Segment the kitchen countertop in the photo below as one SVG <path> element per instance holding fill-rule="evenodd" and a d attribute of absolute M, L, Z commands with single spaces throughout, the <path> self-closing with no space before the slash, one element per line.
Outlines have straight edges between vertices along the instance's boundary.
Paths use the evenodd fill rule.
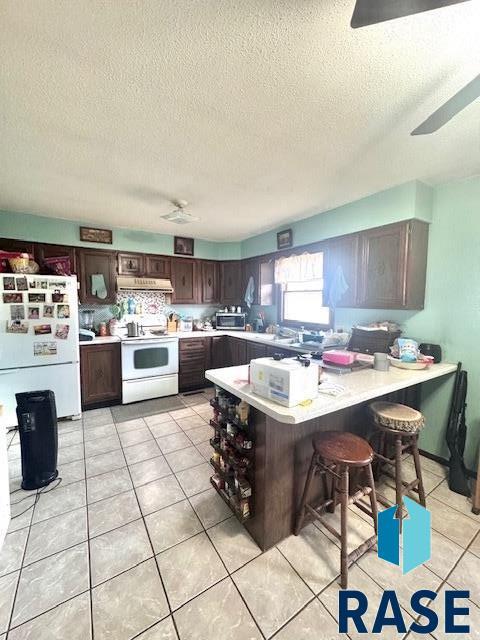
<path fill-rule="evenodd" d="M 279 340 L 274 340 L 274 334 L 259 333 L 242 331 L 212 330 L 210 331 L 168 332 L 168 337 L 176 337 L 180 339 L 187 338 L 216 337 L 223 336 L 227 336 L 239 338 L 258 343 L 268 345 L 277 346 L 278 348 L 290 350 L 294 352 L 309 352 L 313 349 L 309 347 L 301 348 L 295 347 Z M 97 345 L 122 341 L 119 336 L 108 336 L 102 337 L 98 336 L 90 341 L 83 341 L 79 342 L 80 346 L 91 345 Z"/>
<path fill-rule="evenodd" d="M 210 331 L 203 331 L 181 332 L 169 333 L 169 335 L 174 335 L 181 339 L 186 338 L 213 337 L 226 336 L 238 338 L 262 344 L 276 346 L 279 348 L 291 350 L 297 352 L 304 351 L 308 352 L 312 351 L 312 347 L 307 347 L 303 348 L 295 347 L 281 340 L 275 340 L 275 335 L 273 334 L 251 332 L 230 330 L 212 330 Z"/>
<path fill-rule="evenodd" d="M 252 387 L 248 383 L 248 365 L 209 370 L 205 372 L 205 377 L 213 383 L 235 395 L 265 414 L 282 423 L 291 424 L 298 424 L 364 402 L 380 397 L 392 392 L 456 372 L 457 364 L 440 363 L 423 370 L 409 370 L 399 369 L 391 366 L 388 372 L 381 372 L 370 369 L 366 369 L 352 373 L 342 375 L 330 374 L 323 374 L 322 380 L 331 381 L 346 388 L 341 395 L 334 397 L 321 394 L 307 406 L 297 406 L 288 408 L 257 395 L 252 392 Z"/>
<path fill-rule="evenodd" d="M 121 342 L 120 336 L 96 336 L 93 340 L 87 341 L 79 341 L 79 345 L 82 346 L 95 345 L 99 345 L 109 343 Z"/>

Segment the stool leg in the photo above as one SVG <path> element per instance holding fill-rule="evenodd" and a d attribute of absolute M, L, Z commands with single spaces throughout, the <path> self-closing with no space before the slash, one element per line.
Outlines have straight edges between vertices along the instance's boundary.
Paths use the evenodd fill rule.
<path fill-rule="evenodd" d="M 329 513 L 334 513 L 336 508 L 337 500 L 337 490 L 336 488 L 337 484 L 337 480 L 334 475 L 330 474 L 328 478 L 325 474 L 325 483 L 326 499 L 331 499 L 332 503 L 325 509 Z M 336 465 L 334 468 L 334 472 L 338 473 L 340 468 Z"/>
<path fill-rule="evenodd" d="M 416 473 L 418 481 L 418 489 L 420 504 L 425 507 L 426 505 L 426 499 L 421 468 L 420 458 L 419 454 L 418 445 L 418 435 L 414 435 L 412 439 L 413 440 L 412 447 L 412 451 Z"/>
<path fill-rule="evenodd" d="M 322 475 L 322 480 L 323 498 L 325 501 L 331 498 L 333 494 L 333 485 L 329 486 L 329 480 L 327 472 L 323 472 Z M 331 511 L 331 507 L 328 507 L 327 510 Z M 321 461 L 325 464 L 325 460 Z"/>
<path fill-rule="evenodd" d="M 348 537 L 347 533 L 348 529 L 348 505 L 349 483 L 349 471 L 347 466 L 342 466 L 341 472 L 340 489 L 341 517 L 341 588 L 346 590 L 348 583 Z"/>
<path fill-rule="evenodd" d="M 304 518 L 305 514 L 305 506 L 307 502 L 310 487 L 314 477 L 316 469 L 317 458 L 316 454 L 313 454 L 307 476 L 302 497 L 300 505 L 298 512 L 297 517 L 294 533 L 298 535 L 303 525 Z"/>
<path fill-rule="evenodd" d="M 386 448 L 385 446 L 386 436 L 385 432 L 380 432 L 379 435 L 378 453 L 384 456 L 386 455 Z M 374 477 L 377 481 L 380 477 L 382 468 L 382 463 L 380 459 L 376 458 L 374 462 Z"/>
<path fill-rule="evenodd" d="M 379 533 L 378 532 L 377 524 L 378 522 L 378 511 L 375 488 L 374 477 L 371 464 L 368 464 L 366 469 L 367 475 L 367 482 L 371 489 L 370 497 L 370 501 L 371 509 L 373 517 L 375 534 Z"/>
<path fill-rule="evenodd" d="M 403 511 L 403 500 L 402 467 L 402 437 L 399 435 L 395 435 L 395 476 L 396 494 L 397 514 L 396 516 L 400 523 L 400 532 L 402 531 Z"/>

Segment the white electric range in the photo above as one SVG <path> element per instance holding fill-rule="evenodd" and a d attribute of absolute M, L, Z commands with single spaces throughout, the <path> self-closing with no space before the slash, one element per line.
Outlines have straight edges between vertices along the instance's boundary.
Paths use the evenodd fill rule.
<path fill-rule="evenodd" d="M 122 359 L 122 400 L 124 404 L 171 395 L 178 394 L 179 349 L 178 338 L 167 334 L 159 335 L 155 327 L 148 327 L 143 334 L 136 337 L 122 337 L 121 351 Z"/>

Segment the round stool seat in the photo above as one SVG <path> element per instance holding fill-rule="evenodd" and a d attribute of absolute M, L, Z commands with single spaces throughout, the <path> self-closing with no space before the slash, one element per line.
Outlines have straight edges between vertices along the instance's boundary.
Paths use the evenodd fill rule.
<path fill-rule="evenodd" d="M 315 451 L 323 458 L 329 461 L 339 464 L 345 464 L 354 467 L 362 467 L 372 462 L 374 454 L 372 448 L 366 440 L 354 434 L 348 432 L 330 431 L 326 431 L 316 435 L 313 440 L 313 446 Z"/>
<path fill-rule="evenodd" d="M 408 406 L 396 403 L 382 401 L 378 401 L 371 404 L 370 407 L 375 422 L 378 426 L 386 428 L 393 431 L 402 431 L 412 433 L 419 431 L 424 426 L 425 420 L 422 413 Z"/>

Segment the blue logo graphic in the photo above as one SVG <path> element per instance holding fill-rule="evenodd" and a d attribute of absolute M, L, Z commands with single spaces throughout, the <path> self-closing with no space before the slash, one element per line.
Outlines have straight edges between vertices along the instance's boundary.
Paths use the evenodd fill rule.
<path fill-rule="evenodd" d="M 401 521 L 396 518 L 397 505 L 378 513 L 378 557 L 398 566 L 402 565 L 402 573 L 405 574 L 430 559 L 431 553 L 431 517 L 429 511 L 412 499 L 405 497 L 404 501 L 409 515 Z M 403 561 L 401 563 L 400 552 L 401 547 L 403 551 Z M 404 508 L 401 504 L 399 508 Z"/>

